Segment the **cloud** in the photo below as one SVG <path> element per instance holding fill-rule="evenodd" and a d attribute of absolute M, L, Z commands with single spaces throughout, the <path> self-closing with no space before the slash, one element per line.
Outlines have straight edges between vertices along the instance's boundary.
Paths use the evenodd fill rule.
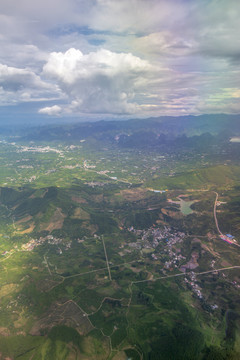
<path fill-rule="evenodd" d="M 50 107 L 46 107 L 39 109 L 38 113 L 42 114 L 46 114 L 52 116 L 56 116 L 60 114 L 62 110 L 60 106 L 56 105 Z"/>
<path fill-rule="evenodd" d="M 58 23 L 65 24 L 71 22 L 76 22 L 79 17 L 80 10 L 83 11 L 83 7 L 88 1 L 76 0 L 78 1 L 70 0 L 50 0 L 52 1 L 44 0 L 37 0 L 33 2 L 32 0 L 21 0 L 21 3 L 17 0 L 8 0 L 0 3 L 0 11 L 2 15 L 15 17 L 21 19 L 26 22 L 38 24 L 39 28 L 45 27 L 44 28 L 48 27 L 50 23 L 54 20 Z"/>
<path fill-rule="evenodd" d="M 239 101 L 237 102 L 230 101 L 226 102 L 225 101 L 221 103 L 220 102 L 216 103 L 210 103 L 207 101 L 200 101 L 196 108 L 200 115 L 201 114 L 211 114 L 209 113 L 221 114 L 225 113 L 226 114 L 239 114 L 240 112 L 240 106 Z"/>
<path fill-rule="evenodd" d="M 156 69 L 146 61 L 129 53 L 115 53 L 104 49 L 84 55 L 80 50 L 71 48 L 64 53 L 60 52 L 51 54 L 48 61 L 43 68 L 43 75 L 47 78 L 56 81 L 64 93 L 68 96 L 71 101 L 71 105 L 68 110 L 95 113 L 133 113 L 138 109 L 138 104 L 134 101 L 141 88 L 153 80 Z"/>
<path fill-rule="evenodd" d="M 187 9 L 192 9 L 191 1 L 186 4 L 182 1 L 176 0 L 148 0 L 147 2 L 144 0 L 97 0 L 91 11 L 91 17 L 88 22 L 93 29 L 104 30 L 120 32 L 137 33 L 148 33 L 153 32 L 160 28 L 166 28 L 182 21 L 185 16 Z"/>
<path fill-rule="evenodd" d="M 154 54 L 158 62 L 160 57 L 161 61 L 169 62 L 169 60 L 166 60 L 167 57 L 176 58 L 191 56 L 196 46 L 196 41 L 190 38 L 185 39 L 179 34 L 174 34 L 168 30 L 153 33 L 143 36 L 135 37 L 132 42 L 135 49 L 139 54 L 148 54 L 148 56 L 154 60 Z"/>
<path fill-rule="evenodd" d="M 199 43 L 199 51 L 203 53 L 203 55 L 208 56 L 232 58 L 239 57 L 240 53 L 239 49 L 240 41 L 238 36 L 240 29 L 239 17 L 240 5 L 239 1 L 231 0 L 229 1 L 219 0 L 205 3 L 198 15 L 198 19 L 195 34 L 196 41 Z"/>
<path fill-rule="evenodd" d="M 240 112 L 240 104 L 239 100 L 240 96 L 240 89 L 238 88 L 223 88 L 221 89 L 215 89 L 215 91 L 212 91 L 211 95 L 206 96 L 200 99 L 197 105 L 197 108 L 200 113 L 210 113 L 214 111 L 216 113 L 223 113 L 236 114 Z"/>
<path fill-rule="evenodd" d="M 55 95 L 54 98 L 60 97 L 59 91 L 56 85 L 48 83 L 44 81 L 37 75 L 32 71 L 28 69 L 24 69 L 20 68 L 10 67 L 4 64 L 0 64 L 0 79 L 1 99 L 1 103 L 4 104 L 8 103 L 9 104 L 24 101 L 38 100 L 38 101 L 51 98 Z"/>
<path fill-rule="evenodd" d="M 0 86 L 4 89 L 10 91 L 18 91 L 22 89 L 23 88 L 46 88 L 49 86 L 43 82 L 42 81 L 37 75 L 31 71 L 26 69 L 21 69 L 12 67 L 8 67 L 7 65 L 0 64 Z"/>
<path fill-rule="evenodd" d="M 238 111 L 237 101 L 239 92 L 240 24 L 239 20 L 240 2 L 236 0 L 147 0 L 44 0 L 9 0 L 0 2 L 0 48 L 0 99 L 2 104 L 28 103 L 34 101 L 46 101 L 39 113 L 52 114 L 61 116 L 81 113 L 88 114 L 134 114 L 138 115 L 192 113 L 221 111 L 232 112 Z M 221 93 L 226 95 L 222 104 L 214 100 L 216 94 Z M 224 89 L 233 89 L 227 96 Z M 53 104 L 52 99 L 57 99 L 57 105 Z"/>

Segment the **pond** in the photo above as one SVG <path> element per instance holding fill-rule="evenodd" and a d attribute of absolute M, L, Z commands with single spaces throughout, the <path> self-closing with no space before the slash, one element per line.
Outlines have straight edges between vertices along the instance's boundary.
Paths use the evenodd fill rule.
<path fill-rule="evenodd" d="M 181 198 L 179 198 L 180 202 L 180 210 L 184 215 L 188 215 L 192 213 L 193 213 L 193 211 L 190 206 L 195 202 L 193 201 L 186 201 Z"/>

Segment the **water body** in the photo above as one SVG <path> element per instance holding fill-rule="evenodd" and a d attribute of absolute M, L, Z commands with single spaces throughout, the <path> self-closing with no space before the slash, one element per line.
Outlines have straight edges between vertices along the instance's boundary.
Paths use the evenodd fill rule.
<path fill-rule="evenodd" d="M 181 211 L 183 215 L 188 215 L 192 213 L 193 213 L 193 211 L 190 206 L 195 202 L 193 201 L 186 201 L 181 198 L 177 198 L 180 200 L 180 211 Z"/>

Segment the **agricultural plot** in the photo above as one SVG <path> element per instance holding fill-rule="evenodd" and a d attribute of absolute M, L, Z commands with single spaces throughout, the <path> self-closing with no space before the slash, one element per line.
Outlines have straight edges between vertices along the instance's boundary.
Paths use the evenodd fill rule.
<path fill-rule="evenodd" d="M 79 359 L 168 359 L 181 360 L 238 359 L 239 354 L 240 318 L 239 291 L 240 287 L 239 258 L 240 233 L 238 212 L 239 202 L 239 164 L 230 165 L 216 164 L 216 154 L 205 154 L 215 165 L 197 169 L 193 167 L 193 155 L 186 158 L 186 152 L 160 154 L 152 149 L 135 149 L 106 142 L 100 146 L 101 142 L 84 142 L 71 144 L 55 142 L 48 144 L 43 142 L 29 146 L 23 142 L 9 143 L 5 141 L 0 143 L 1 156 L 6 158 L 1 164 L 0 221 L 0 351 L 2 358 L 26 360 Z M 219 232 L 232 236 L 231 241 L 223 241 Z M 201 164 L 201 157 L 196 155 L 195 166 Z M 219 226 L 218 231 L 214 214 L 214 206 Z"/>

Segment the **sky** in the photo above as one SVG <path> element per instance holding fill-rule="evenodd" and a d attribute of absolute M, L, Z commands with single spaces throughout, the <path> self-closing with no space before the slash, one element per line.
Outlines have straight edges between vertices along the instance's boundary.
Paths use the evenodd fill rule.
<path fill-rule="evenodd" d="M 51 119 L 106 119 L 159 116 L 175 116 L 225 113 L 230 114 L 240 114 L 240 0 L 235 0 L 0 0 L 0 122 L 21 121 L 25 119 L 51 121 Z"/>

